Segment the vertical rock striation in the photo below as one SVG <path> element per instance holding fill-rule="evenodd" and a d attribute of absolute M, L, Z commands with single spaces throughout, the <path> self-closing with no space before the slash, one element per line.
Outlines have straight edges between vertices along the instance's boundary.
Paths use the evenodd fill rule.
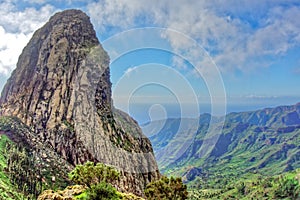
<path fill-rule="evenodd" d="M 88 16 L 80 10 L 68 10 L 56 14 L 41 28 L 36 31 L 20 56 L 16 68 L 7 82 L 2 92 L 0 100 L 1 116 L 15 116 L 28 126 L 42 142 L 48 145 L 64 159 L 73 165 L 82 163 L 88 160 L 97 161 L 112 165 L 120 169 L 122 175 L 117 185 L 120 189 L 142 195 L 143 189 L 148 182 L 160 177 L 150 141 L 143 135 L 136 122 L 126 114 L 112 107 L 111 88 L 109 68 L 109 58 L 99 42 Z"/>

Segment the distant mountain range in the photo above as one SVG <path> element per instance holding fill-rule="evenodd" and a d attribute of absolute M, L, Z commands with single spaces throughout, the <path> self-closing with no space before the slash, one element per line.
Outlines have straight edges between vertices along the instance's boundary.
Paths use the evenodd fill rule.
<path fill-rule="evenodd" d="M 260 110 L 248 112 L 231 113 L 225 116 L 225 119 L 221 117 L 214 117 L 209 114 L 203 114 L 197 119 L 170 119 L 151 122 L 143 125 L 143 132 L 148 135 L 152 143 L 160 169 L 165 174 L 170 175 L 179 175 L 184 176 L 185 181 L 192 184 L 196 182 L 197 178 L 203 179 L 207 178 L 220 180 L 227 177 L 238 178 L 248 173 L 257 173 L 265 175 L 279 174 L 285 171 L 289 171 L 300 167 L 300 103 L 289 106 L 281 106 L 274 108 L 268 108 Z M 208 150 L 204 154 L 201 150 Z M 204 145 L 210 148 L 203 148 Z M 207 136 L 209 131 L 212 132 Z"/>

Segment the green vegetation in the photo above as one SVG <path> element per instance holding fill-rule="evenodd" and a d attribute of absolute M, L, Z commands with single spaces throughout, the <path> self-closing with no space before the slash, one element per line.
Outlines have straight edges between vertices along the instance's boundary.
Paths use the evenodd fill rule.
<path fill-rule="evenodd" d="M 42 193 L 39 198 L 41 200 L 51 199 L 55 197 L 63 199 L 65 194 L 72 194 L 73 199 L 84 200 L 95 200 L 99 199 L 108 200 L 142 200 L 143 198 L 135 196 L 134 194 L 128 194 L 119 192 L 112 184 L 117 180 L 119 176 L 119 172 L 117 170 L 110 166 L 105 165 L 101 163 L 94 164 L 93 162 L 87 162 L 83 165 L 77 165 L 74 170 L 69 173 L 69 178 L 75 183 L 80 185 L 68 186 L 64 191 L 60 191 L 60 190 L 56 192 L 47 190 Z M 147 197 L 147 199 L 158 199 L 181 200 L 188 198 L 187 186 L 183 184 L 182 179 L 180 178 L 172 178 L 162 177 L 160 180 L 151 182 L 147 186 L 145 190 L 145 194 Z"/>
<path fill-rule="evenodd" d="M 17 187 L 18 191 L 22 191 L 22 193 L 31 197 L 32 198 L 36 198 L 41 193 L 43 186 L 42 180 L 41 169 L 36 166 L 34 161 L 35 157 L 31 155 L 25 148 L 19 145 L 15 145 L 11 143 L 7 143 L 6 148 L 8 155 L 7 166 L 6 170 L 10 180 Z"/>
<path fill-rule="evenodd" d="M 251 192 L 254 199 L 272 199 L 270 196 L 264 197 L 262 190 L 252 191 L 249 184 L 256 179 L 263 179 L 261 177 L 269 177 L 278 176 L 286 172 L 300 168 L 300 151 L 299 147 L 300 141 L 300 128 L 296 126 L 274 127 L 262 127 L 255 125 L 245 124 L 228 119 L 224 126 L 222 134 L 214 149 L 208 157 L 202 158 L 196 157 L 203 141 L 203 136 L 202 132 L 206 131 L 201 129 L 206 126 L 201 126 L 199 131 L 190 147 L 181 157 L 172 164 L 167 166 L 161 170 L 164 175 L 171 176 L 179 176 L 183 177 L 183 182 L 187 184 L 192 194 L 196 191 L 197 195 L 204 199 L 218 199 L 225 197 L 226 194 L 235 196 L 237 200 L 243 198 L 236 195 L 242 196 L 243 190 L 245 190 L 244 198 L 248 200 Z M 283 191 L 288 191 L 289 187 L 294 188 L 293 181 L 291 180 L 284 184 L 290 185 Z M 275 196 L 275 181 L 273 187 L 266 189 L 274 192 Z M 281 199 L 284 197 L 278 197 L 274 199 Z M 281 194 L 284 192 L 277 190 Z M 255 198 L 257 196 L 262 198 Z M 286 197 L 291 199 L 293 197 Z"/>
<path fill-rule="evenodd" d="M 69 178 L 75 183 L 80 185 L 69 186 L 63 191 L 59 190 L 55 192 L 51 190 L 47 190 L 42 193 L 39 197 L 40 200 L 45 200 L 50 198 L 64 199 L 66 195 L 73 196 L 73 199 L 84 200 L 95 200 L 99 199 L 108 200 L 142 200 L 142 198 L 138 197 L 133 194 L 127 194 L 119 192 L 112 184 L 117 180 L 119 176 L 119 172 L 117 170 L 110 166 L 105 165 L 101 163 L 94 164 L 93 162 L 87 162 L 83 165 L 77 165 L 74 170 L 69 173 Z"/>
<path fill-rule="evenodd" d="M 114 187 L 110 184 L 103 181 L 101 181 L 101 182 L 95 185 L 92 185 L 91 188 L 87 189 L 86 192 L 86 197 L 80 199 L 95 200 L 99 200 L 97 199 L 106 200 L 119 200 L 120 198 L 120 196 L 117 191 L 115 187 Z"/>
<path fill-rule="evenodd" d="M 0 135 L 0 199 L 13 200 L 18 200 L 25 199 L 25 196 L 19 192 L 16 191 L 18 191 L 16 186 L 12 184 L 7 173 L 5 173 L 5 169 L 7 169 L 7 160 L 8 154 L 6 150 L 6 148 L 7 144 L 11 144 L 12 143 L 6 135 Z"/>
<path fill-rule="evenodd" d="M 56 167 L 61 164 L 61 161 L 56 159 L 51 159 L 48 155 L 48 149 L 37 142 L 36 138 L 32 134 L 27 126 L 18 119 L 14 117 L 0 117 L 0 195 L 0 199 L 36 199 L 39 194 L 44 190 L 51 188 L 59 189 L 66 186 L 68 183 L 63 171 Z M 35 141 L 35 147 L 31 147 L 27 141 L 31 139 Z M 56 181 L 52 181 L 54 177 Z"/>
<path fill-rule="evenodd" d="M 284 198 L 299 199 L 300 197 L 300 187 L 299 180 L 298 180 L 294 177 L 281 176 L 276 179 L 275 180 L 274 189 L 273 193 L 274 198 Z"/>
<path fill-rule="evenodd" d="M 113 183 L 118 177 L 119 176 L 119 172 L 114 169 L 113 167 L 105 165 L 101 163 L 97 163 L 96 165 L 92 162 L 88 161 L 83 165 L 77 165 L 74 170 L 72 170 L 69 174 L 69 176 L 70 180 L 77 184 L 87 186 L 88 188 L 101 182 Z"/>
<path fill-rule="evenodd" d="M 85 194 L 82 194 L 76 198 L 83 200 L 109 199 L 121 199 L 117 192 L 116 188 L 111 185 L 119 176 L 119 172 L 114 169 L 113 167 L 105 165 L 101 163 L 97 163 L 96 165 L 92 162 L 87 162 L 83 165 L 77 165 L 74 170 L 69 173 L 69 177 L 74 183 L 86 186 L 88 188 L 85 192 Z"/>
<path fill-rule="evenodd" d="M 61 184 L 60 180 L 55 184 L 50 182 L 52 177 L 47 170 L 42 172 L 42 168 L 38 162 L 38 158 L 25 148 L 19 143 L 17 144 L 12 141 L 5 135 L 0 135 L 0 149 L 1 153 L 0 158 L 0 190 L 1 192 L 0 199 L 36 199 L 41 192 L 51 186 L 57 188 L 57 184 Z"/>
<path fill-rule="evenodd" d="M 49 190 L 44 191 L 39 197 L 40 200 L 53 199 L 66 199 L 66 195 L 69 199 L 71 194 L 73 200 L 74 199 L 85 200 L 110 199 L 114 200 L 121 199 L 121 196 L 119 192 L 117 192 L 116 188 L 111 185 L 119 176 L 119 172 L 112 167 L 105 165 L 101 163 L 94 164 L 93 162 L 87 162 L 83 165 L 78 165 L 68 174 L 71 181 L 79 185 L 69 186 L 63 191 L 59 190 L 56 192 Z"/>
<path fill-rule="evenodd" d="M 300 141 L 300 123 L 298 114 L 300 109 L 299 104 L 294 106 L 285 106 L 260 110 L 256 111 L 236 113 L 231 113 L 226 116 L 224 124 L 219 124 L 221 118 L 212 116 L 208 114 L 202 114 L 198 120 L 192 119 L 168 119 L 158 133 L 150 137 L 153 147 L 156 152 L 163 152 L 163 148 L 168 146 L 168 152 L 175 152 L 172 154 L 178 156 L 175 160 L 169 158 L 173 155 L 160 153 L 158 157 L 158 164 L 161 172 L 168 176 L 183 176 L 183 181 L 195 186 L 199 183 L 198 177 L 202 180 L 201 188 L 212 188 L 219 189 L 231 179 L 238 180 L 248 173 L 261 174 L 265 176 L 277 175 L 295 169 L 300 168 L 300 151 L 299 147 Z M 216 122 L 215 127 L 222 127 L 222 132 L 214 144 L 215 137 L 205 138 L 211 121 Z M 177 155 L 177 145 L 184 143 L 179 141 L 181 135 L 191 142 L 186 150 Z M 201 148 L 206 141 L 212 141 L 211 145 L 212 151 L 204 157 Z M 193 176 L 188 173 L 191 167 L 201 168 L 204 174 Z M 184 124 L 186 128 L 177 137 L 178 129 L 180 124 Z M 188 138 L 190 130 L 197 130 L 194 138 Z M 163 122 L 158 121 L 150 123 L 159 125 Z M 146 132 L 151 132 L 151 130 L 143 130 Z"/>
<path fill-rule="evenodd" d="M 198 129 L 188 148 L 181 154 L 176 154 L 176 149 L 168 152 L 174 152 L 174 155 L 179 155 L 175 161 L 169 162 L 170 154 L 161 154 L 158 158 L 158 162 L 161 172 L 167 176 L 180 176 L 187 185 L 190 192 L 191 199 L 300 199 L 299 194 L 299 175 L 292 171 L 300 168 L 300 138 L 299 113 L 299 105 L 294 106 L 285 106 L 272 109 L 265 109 L 251 112 L 233 113 L 227 115 L 225 122 L 222 127 L 222 131 L 211 151 L 208 155 L 202 156 L 200 150 L 204 142 L 209 140 L 205 140 L 209 125 L 210 119 L 216 123 L 216 128 L 220 125 L 217 117 L 213 117 L 207 114 L 200 116 Z M 179 144 L 177 135 L 178 127 L 181 122 L 186 123 L 186 134 L 183 130 L 183 135 L 189 135 L 188 131 L 196 128 L 198 124 L 195 124 L 193 119 L 171 119 L 166 121 L 159 133 L 150 137 L 152 143 L 155 150 L 161 152 L 165 146 L 177 147 L 172 144 Z"/>
<path fill-rule="evenodd" d="M 256 174 L 250 175 L 249 174 L 248 179 L 241 179 L 235 182 L 228 180 L 228 184 L 219 189 L 191 189 L 189 199 L 242 199 L 246 200 L 257 199 L 286 199 L 295 200 L 300 198 L 300 185 L 299 181 L 300 175 L 300 169 L 298 170 L 275 176 L 260 176 Z"/>
<path fill-rule="evenodd" d="M 187 186 L 182 183 L 182 179 L 180 178 L 174 178 L 172 177 L 170 178 L 163 176 L 160 180 L 152 182 L 148 184 L 145 190 L 145 194 L 148 200 L 161 200 L 163 199 L 166 200 L 182 200 L 187 199 L 188 195 L 187 188 Z"/>

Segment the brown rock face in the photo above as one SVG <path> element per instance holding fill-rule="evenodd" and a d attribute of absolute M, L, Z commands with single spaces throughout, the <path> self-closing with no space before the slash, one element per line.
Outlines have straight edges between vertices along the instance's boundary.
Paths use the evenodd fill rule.
<path fill-rule="evenodd" d="M 126 114 L 113 108 L 111 97 L 111 87 L 109 69 L 109 57 L 100 44 L 88 16 L 79 10 L 68 10 L 55 14 L 41 29 L 37 30 L 21 54 L 17 66 L 3 89 L 0 101 L 2 116 L 16 116 L 24 123 L 29 126 L 42 142 L 50 145 L 63 158 L 73 165 L 82 163 L 88 160 L 98 161 L 115 166 L 123 173 L 117 187 L 121 189 L 141 195 L 144 187 L 148 182 L 159 177 L 159 173 L 153 153 L 151 143 L 142 133 L 136 122 Z"/>

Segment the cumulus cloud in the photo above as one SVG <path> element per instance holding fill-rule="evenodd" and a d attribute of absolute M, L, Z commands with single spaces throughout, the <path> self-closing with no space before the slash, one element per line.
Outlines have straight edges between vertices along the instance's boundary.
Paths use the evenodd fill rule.
<path fill-rule="evenodd" d="M 48 19 L 54 12 L 54 7 L 50 5 L 46 5 L 37 10 L 36 8 L 31 7 L 27 8 L 24 10 L 20 11 L 16 10 L 16 9 L 13 4 L 3 3 L 4 4 L 0 4 L 0 14 L 1 16 L 0 21 L 0 25 L 4 27 L 7 32 L 14 33 L 21 33 L 19 32 L 26 34 L 31 33 L 45 23 Z"/>
<path fill-rule="evenodd" d="M 27 42 L 30 38 L 30 35 L 26 35 L 22 33 L 17 33 L 11 34 L 13 33 L 7 33 L 1 25 L 0 27 L 0 39 L 1 37 L 0 46 L 0 73 L 7 74 L 14 68 L 18 58 L 18 56 L 21 52 L 23 46 L 25 46 Z"/>
<path fill-rule="evenodd" d="M 164 27 L 173 29 L 183 33 L 196 40 L 200 46 L 207 50 L 213 59 L 224 72 L 235 70 L 248 70 L 263 65 L 267 66 L 271 63 L 263 56 L 276 56 L 285 54 L 288 50 L 300 44 L 300 24 L 299 20 L 300 10 L 298 1 L 292 0 L 269 0 L 261 1 L 257 0 L 249 1 L 243 0 L 238 2 L 233 0 L 225 1 L 214 0 L 210 1 L 199 1 L 185 0 L 167 1 L 125 0 L 121 1 L 113 0 L 103 0 L 89 4 L 88 11 L 97 27 L 101 30 L 106 30 L 110 31 L 115 28 L 119 31 L 146 25 Z M 174 49 L 180 49 L 188 55 L 188 59 L 199 60 L 199 56 L 191 51 L 189 44 L 169 34 L 167 38 Z"/>
<path fill-rule="evenodd" d="M 95 2 L 88 4 L 87 9 L 92 18 L 94 24 L 101 30 L 109 31 L 108 28 L 118 28 L 126 30 L 126 29 L 135 27 L 137 21 L 139 16 L 144 15 L 144 17 L 151 15 L 151 10 L 146 9 L 152 4 L 154 4 L 159 1 L 154 0 L 154 2 L 147 1 L 141 0 L 143 1 L 137 0 L 126 0 L 122 1 L 116 0 L 105 0 L 103 1 Z"/>
<path fill-rule="evenodd" d="M 262 27 L 257 30 L 249 39 L 249 46 L 250 53 L 255 54 L 255 52 L 259 52 L 262 54 L 273 54 L 275 55 L 284 53 L 290 48 L 296 46 L 294 45 L 299 45 L 300 40 L 300 24 L 299 20 L 300 14 L 300 7 L 292 7 L 287 9 L 282 7 L 276 7 L 271 10 Z"/>
<path fill-rule="evenodd" d="M 244 0 L 238 1 L 232 0 L 224 1 L 214 0 L 208 1 L 178 0 L 174 1 L 158 0 L 149 1 L 145 0 L 101 0 L 97 1 L 86 1 L 88 13 L 100 34 L 113 34 L 120 31 L 138 27 L 155 26 L 173 29 L 193 39 L 208 53 L 223 72 L 230 72 L 234 70 L 247 71 L 258 67 L 270 65 L 272 57 L 283 55 L 292 48 L 300 45 L 300 4 L 298 0 L 254 0 L 250 1 Z M 1 36 L 0 51 L 0 72 L 7 73 L 13 68 L 23 47 L 28 41 L 34 31 L 44 23 L 56 10 L 48 0 L 35 0 L 30 2 L 41 4 L 40 8 L 29 7 L 23 10 L 18 10 L 15 5 L 19 2 L 15 0 L 5 0 L 0 3 L 0 32 Z M 160 36 L 168 40 L 174 51 L 190 61 L 197 64 L 198 70 L 202 71 L 209 70 L 205 66 L 208 60 L 204 55 L 191 45 L 190 41 L 172 34 L 166 34 Z M 174 65 L 183 66 L 181 61 L 174 57 Z M 79 2 L 84 0 L 68 0 L 67 3 Z M 62 2 L 60 0 L 54 2 Z"/>
<path fill-rule="evenodd" d="M 0 16 L 1 14 L 0 23 L 0 39 L 1 37 L 0 46 L 0 73 L 7 75 L 15 68 L 18 58 L 21 53 L 23 48 L 27 44 L 31 37 L 34 31 L 43 25 L 54 12 L 55 10 L 53 6 L 47 5 L 44 6 L 39 9 L 31 8 L 27 8 L 21 11 L 17 10 L 15 2 L 8 0 L 0 3 Z"/>

